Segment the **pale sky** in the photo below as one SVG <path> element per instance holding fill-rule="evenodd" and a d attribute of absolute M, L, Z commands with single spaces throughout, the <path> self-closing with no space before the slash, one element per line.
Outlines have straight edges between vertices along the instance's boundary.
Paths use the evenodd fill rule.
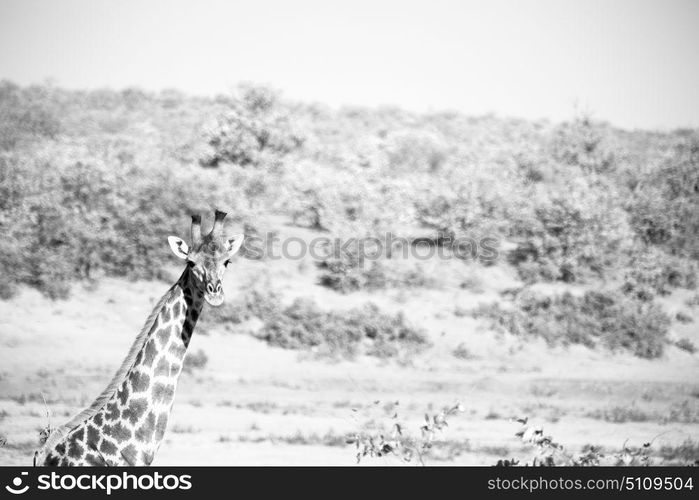
<path fill-rule="evenodd" d="M 0 0 L 0 77 L 25 85 L 51 79 L 55 84 L 70 88 L 123 87 L 136 86 L 151 90 L 174 87 L 193 94 L 223 93 L 242 81 L 272 84 L 288 97 L 337 105 L 397 105 L 416 111 L 456 110 L 475 115 L 492 112 L 498 115 L 559 121 L 572 118 L 576 108 L 592 112 L 593 117 L 627 128 L 699 127 L 699 0 L 348 0 L 251 0 L 246 2 L 215 0 Z"/>

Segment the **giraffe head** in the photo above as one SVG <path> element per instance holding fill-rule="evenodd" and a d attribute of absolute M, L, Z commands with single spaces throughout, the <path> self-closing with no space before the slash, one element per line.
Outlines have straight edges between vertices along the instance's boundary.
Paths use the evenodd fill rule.
<path fill-rule="evenodd" d="M 227 214 L 216 209 L 214 225 L 210 233 L 204 236 L 201 230 L 201 217 L 197 215 L 192 215 L 191 238 L 191 247 L 189 247 L 183 239 L 173 236 L 168 238 L 171 249 L 176 256 L 187 261 L 187 265 L 190 267 L 193 284 L 203 292 L 205 300 L 212 306 L 220 306 L 224 300 L 224 294 L 221 281 L 226 268 L 232 257 L 238 252 L 244 239 L 244 234 L 237 234 L 230 238 L 225 237 L 222 233 L 223 220 Z"/>

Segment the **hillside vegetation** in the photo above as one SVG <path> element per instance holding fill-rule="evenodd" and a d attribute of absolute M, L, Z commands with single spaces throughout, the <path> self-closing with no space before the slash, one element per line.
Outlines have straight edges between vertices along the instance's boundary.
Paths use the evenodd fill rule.
<path fill-rule="evenodd" d="M 699 256 L 699 129 L 664 132 L 620 130 L 582 115 L 561 124 L 449 113 L 417 114 L 394 108 L 332 108 L 286 100 L 271 89 L 247 85 L 215 98 L 190 97 L 174 91 L 150 93 L 136 89 L 73 91 L 47 86 L 20 87 L 8 81 L 0 83 L 0 273 L 6 277 L 1 298 L 10 298 L 20 284 L 35 287 L 54 299 L 68 297 L 71 283 L 110 275 L 137 279 L 161 277 L 168 262 L 165 241 L 169 234 L 187 235 L 189 214 L 221 207 L 247 235 L 265 238 L 269 230 L 268 217 L 283 215 L 294 224 L 333 238 L 397 236 L 444 250 L 451 257 L 472 260 L 474 255 L 457 251 L 449 242 L 490 238 L 497 243 L 496 259 L 480 260 L 480 265 L 513 266 L 523 285 L 502 310 L 492 307 L 468 313 L 489 318 L 510 333 L 541 335 L 549 341 L 626 349 L 644 358 L 661 356 L 672 319 L 655 302 L 677 288 L 696 288 Z M 442 279 L 416 266 L 396 266 L 397 257 L 368 263 L 353 255 L 323 259 L 317 263 L 323 285 L 342 293 L 398 287 L 431 287 Z M 302 302 L 266 318 L 266 340 L 290 348 L 320 343 L 318 322 L 330 322 L 341 340 L 365 334 L 342 330 L 343 315 L 317 311 L 314 304 Z M 527 288 L 541 282 L 595 285 L 597 292 L 583 296 L 539 297 Z M 384 317 L 380 338 L 403 338 L 391 328 L 406 329 L 401 320 Z M 349 313 L 352 322 L 377 311 Z"/>

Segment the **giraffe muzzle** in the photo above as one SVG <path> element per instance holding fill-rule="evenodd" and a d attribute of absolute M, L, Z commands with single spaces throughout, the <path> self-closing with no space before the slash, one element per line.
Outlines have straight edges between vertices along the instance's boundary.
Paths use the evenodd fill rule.
<path fill-rule="evenodd" d="M 206 288 L 205 299 L 210 305 L 214 306 L 218 306 L 222 304 L 224 300 L 224 295 L 221 282 L 220 280 L 215 283 L 209 282 L 206 284 Z"/>

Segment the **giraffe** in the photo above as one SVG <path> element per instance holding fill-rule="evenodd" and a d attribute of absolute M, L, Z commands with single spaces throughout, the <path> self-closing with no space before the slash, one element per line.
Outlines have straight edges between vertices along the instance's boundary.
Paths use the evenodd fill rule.
<path fill-rule="evenodd" d="M 186 267 L 178 280 L 157 303 L 134 342 L 121 366 L 107 387 L 90 406 L 75 416 L 67 423 L 53 430 L 34 456 L 34 465 L 61 466 L 134 466 L 150 465 L 164 437 L 185 355 L 195 326 L 205 301 L 213 306 L 222 305 L 224 298 L 221 281 L 226 267 L 243 242 L 244 234 L 238 234 L 229 239 L 222 236 L 222 227 L 226 213 L 216 210 L 213 228 L 208 235 L 202 236 L 200 215 L 193 215 L 191 227 L 191 248 L 180 238 L 171 235 L 168 240 L 171 249 L 176 256 L 186 261 Z"/>

